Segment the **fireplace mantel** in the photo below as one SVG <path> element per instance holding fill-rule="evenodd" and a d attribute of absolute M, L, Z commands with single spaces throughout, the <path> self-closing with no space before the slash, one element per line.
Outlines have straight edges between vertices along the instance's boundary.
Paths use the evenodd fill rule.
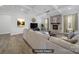
<path fill-rule="evenodd" d="M 61 24 L 59 23 L 50 23 L 53 24 Z"/>

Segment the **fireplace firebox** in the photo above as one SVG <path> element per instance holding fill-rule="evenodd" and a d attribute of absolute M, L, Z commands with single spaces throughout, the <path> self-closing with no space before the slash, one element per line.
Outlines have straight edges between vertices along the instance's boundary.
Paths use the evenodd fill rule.
<path fill-rule="evenodd" d="M 58 25 L 56 24 L 54 24 L 52 28 L 54 29 L 52 30 L 58 30 Z"/>

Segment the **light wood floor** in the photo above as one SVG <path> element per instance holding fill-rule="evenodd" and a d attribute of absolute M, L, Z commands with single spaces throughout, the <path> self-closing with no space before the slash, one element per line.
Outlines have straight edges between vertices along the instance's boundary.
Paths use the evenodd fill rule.
<path fill-rule="evenodd" d="M 7 35 L 0 35 L 0 54 L 28 54 L 32 53 L 32 51 L 30 47 L 25 43 L 23 39 L 22 34 L 17 35 L 13 36 Z"/>

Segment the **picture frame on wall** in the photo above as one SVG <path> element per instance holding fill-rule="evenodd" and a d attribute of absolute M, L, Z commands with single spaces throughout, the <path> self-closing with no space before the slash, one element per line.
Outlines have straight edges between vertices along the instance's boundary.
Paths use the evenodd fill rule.
<path fill-rule="evenodd" d="M 25 25 L 25 20 L 22 18 L 18 18 L 17 22 L 17 26 L 21 28 L 23 28 Z"/>

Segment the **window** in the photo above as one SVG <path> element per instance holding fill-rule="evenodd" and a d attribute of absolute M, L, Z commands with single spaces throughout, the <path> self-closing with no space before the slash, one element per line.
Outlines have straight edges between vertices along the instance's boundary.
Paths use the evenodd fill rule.
<path fill-rule="evenodd" d="M 70 31 L 73 31 L 73 27 L 71 26 L 73 26 L 72 21 L 73 21 L 72 17 L 74 16 L 71 15 L 69 16 L 68 17 L 68 21 L 67 19 L 68 23 L 68 27 L 67 25 L 68 29 L 66 30 Z"/>
<path fill-rule="evenodd" d="M 48 28 L 49 24 L 49 19 L 47 17 L 44 21 L 44 23 L 46 31 L 48 31 L 49 27 Z"/>
<path fill-rule="evenodd" d="M 78 27 L 78 19 L 77 14 L 73 14 L 71 15 L 65 15 L 64 18 L 64 32 L 67 32 L 76 31 Z"/>

